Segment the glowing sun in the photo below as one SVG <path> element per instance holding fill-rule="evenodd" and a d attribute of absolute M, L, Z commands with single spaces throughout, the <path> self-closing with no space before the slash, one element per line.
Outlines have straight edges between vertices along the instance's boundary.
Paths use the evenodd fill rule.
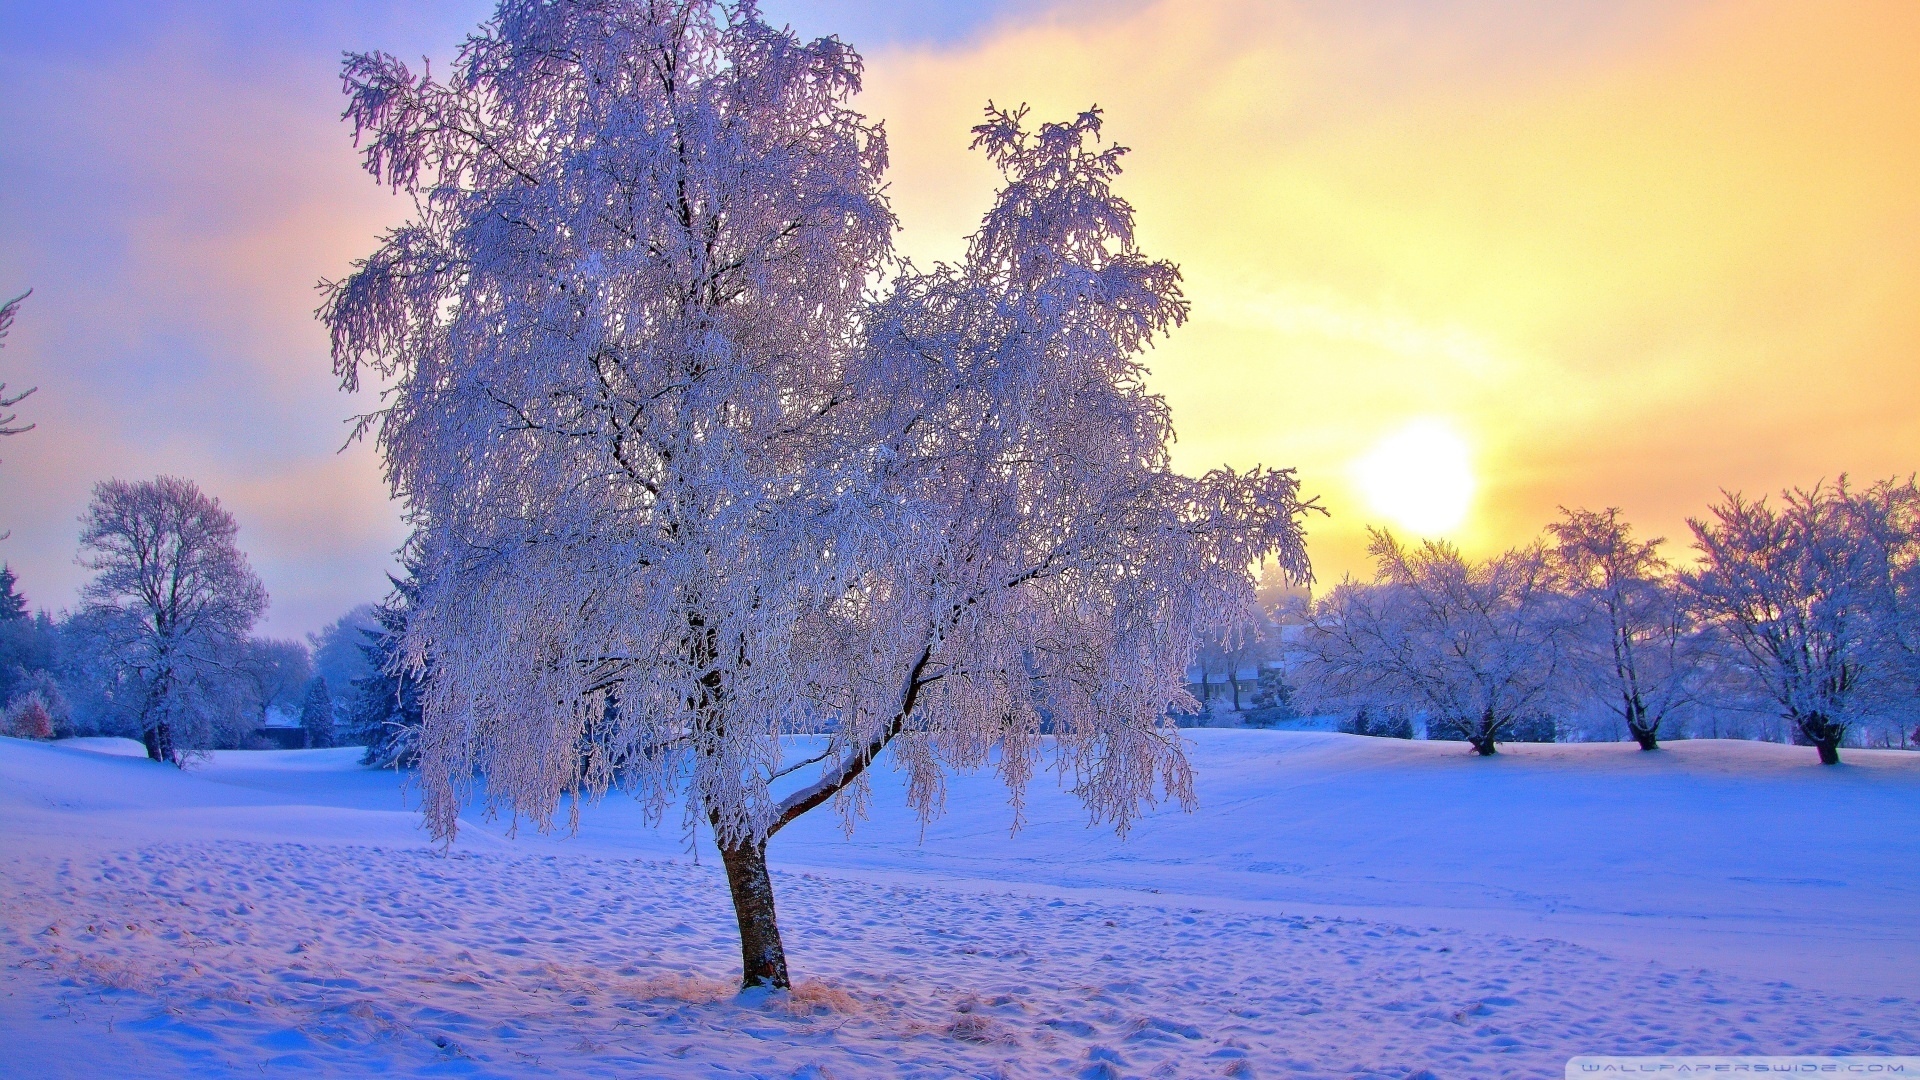
<path fill-rule="evenodd" d="M 1382 438 L 1352 464 L 1353 480 L 1373 511 L 1413 534 L 1430 537 L 1444 534 L 1460 526 L 1469 508 L 1475 487 L 1467 442 L 1449 425 L 1438 420 L 1426 419 L 1412 421 Z"/>

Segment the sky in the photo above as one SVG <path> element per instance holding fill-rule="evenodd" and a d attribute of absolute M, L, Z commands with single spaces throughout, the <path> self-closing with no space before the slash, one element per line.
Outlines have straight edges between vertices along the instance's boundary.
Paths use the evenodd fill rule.
<path fill-rule="evenodd" d="M 1614 507 L 1684 557 L 1687 525 L 1726 489 L 1760 493 L 1837 477 L 1905 476 L 1920 462 L 1920 3 L 1887 2 L 1435 2 L 1431 0 L 1018 0 L 966 5 L 905 0 L 766 1 L 765 14 L 808 35 L 839 33 L 868 59 L 861 109 L 887 123 L 901 249 L 920 262 L 955 257 L 992 196 L 994 173 L 966 143 L 984 104 L 1029 102 L 1040 119 L 1103 107 L 1109 137 L 1132 148 L 1120 189 L 1136 207 L 1142 248 L 1181 265 L 1194 315 L 1147 358 L 1179 432 L 1177 468 L 1293 466 L 1330 514 L 1310 527 L 1310 551 L 1322 583 L 1366 572 L 1366 526 L 1453 540 L 1477 556 L 1531 540 L 1562 506 Z M 37 607 L 70 608 L 87 572 L 75 563 L 76 522 L 97 479 L 189 475 L 236 513 L 244 545 L 274 598 L 264 632 L 296 636 L 381 593 L 405 529 L 370 445 L 345 446 L 346 419 L 377 402 L 337 392 L 314 311 L 317 280 L 340 275 L 409 209 L 363 174 L 339 116 L 339 53 L 374 48 L 444 61 L 490 4 L 415 0 L 0 3 L 0 300 L 33 288 L 0 359 L 0 382 L 40 390 L 17 409 L 37 429 L 0 443 L 0 553 Z"/>

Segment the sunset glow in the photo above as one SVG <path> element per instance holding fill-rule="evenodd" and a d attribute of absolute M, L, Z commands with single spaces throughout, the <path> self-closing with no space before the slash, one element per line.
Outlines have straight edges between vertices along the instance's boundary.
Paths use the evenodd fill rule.
<path fill-rule="evenodd" d="M 1440 421 L 1418 420 L 1388 434 L 1352 464 L 1351 480 L 1364 496 L 1369 513 L 1418 536 L 1433 538 L 1445 536 L 1459 527 L 1468 514 L 1475 487 L 1467 443 L 1451 427 Z"/>
<path fill-rule="evenodd" d="M 1443 532 L 1477 555 L 1531 539 L 1560 506 L 1617 506 L 1647 534 L 1677 538 L 1722 488 L 1758 493 L 1838 475 L 1904 476 L 1920 458 L 1920 5 L 1898 0 L 1819 4 L 1740 0 L 1503 4 L 1015 0 L 974 6 L 768 1 L 767 14 L 807 35 L 838 34 L 866 58 L 861 110 L 885 121 L 900 250 L 921 265 L 960 254 L 996 186 L 991 167 L 968 143 L 986 103 L 1029 104 L 1036 120 L 1102 107 L 1109 139 L 1133 148 L 1118 188 L 1136 207 L 1143 251 L 1179 264 L 1193 315 L 1149 355 L 1151 385 L 1172 406 L 1178 469 L 1291 465 L 1331 514 L 1312 523 L 1311 553 L 1320 581 L 1366 573 L 1365 527 L 1401 521 L 1370 494 L 1353 464 L 1406 424 L 1441 415 L 1471 444 L 1474 495 Z M 334 392 L 312 284 L 344 273 L 363 238 L 400 222 L 410 208 L 367 179 L 339 117 L 339 50 L 381 40 L 403 56 L 441 49 L 486 16 L 490 2 L 367 6 L 320 17 L 199 0 L 147 20 L 130 8 L 96 19 L 22 7 L 0 39 L 1 164 L 0 299 L 35 288 L 4 354 L 6 383 L 41 387 L 29 419 L 41 426 L 0 453 L 6 555 L 38 603 L 66 604 L 80 581 L 72 524 L 97 478 L 192 474 L 234 508 L 275 599 L 271 621 L 295 633 L 381 592 L 404 527 L 365 446 L 338 455 L 342 418 L 375 405 Z M 246 40 L 242 64 L 220 42 Z M 107 39 L 78 27 L 119 24 Z"/>

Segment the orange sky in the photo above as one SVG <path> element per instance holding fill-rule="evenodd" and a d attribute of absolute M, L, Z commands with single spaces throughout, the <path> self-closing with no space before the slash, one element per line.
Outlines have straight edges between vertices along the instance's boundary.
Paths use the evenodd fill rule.
<path fill-rule="evenodd" d="M 951 46 L 869 51 L 869 83 L 860 107 L 888 121 L 905 249 L 920 259 L 952 257 L 988 199 L 994 177 L 965 143 L 983 101 L 1028 102 L 1046 119 L 1099 103 L 1113 138 L 1134 148 L 1122 190 L 1136 203 L 1144 247 L 1183 266 L 1194 318 L 1152 357 L 1156 387 L 1174 406 L 1180 467 L 1294 465 L 1333 515 L 1312 529 L 1312 552 L 1323 582 L 1364 570 L 1364 524 L 1390 522 L 1355 489 L 1355 460 L 1409 422 L 1456 430 L 1466 443 L 1476 491 L 1452 537 L 1478 553 L 1526 540 L 1562 505 L 1620 505 L 1643 530 L 1684 541 L 1685 523 L 1724 487 L 1758 492 L 1849 472 L 1863 479 L 1920 468 L 1920 3 L 1525 5 L 1429 12 L 1416 5 L 1333 5 L 1222 1 L 1072 7 L 1036 25 L 1030 17 Z"/>
<path fill-rule="evenodd" d="M 1455 433 L 1457 471 L 1474 489 L 1451 535 L 1476 555 L 1530 538 L 1560 505 L 1614 506 L 1685 554 L 1685 523 L 1724 487 L 1758 493 L 1848 472 L 1864 480 L 1920 469 L 1920 0 L 1179 0 L 768 0 L 767 13 L 807 34 L 840 33 L 864 52 L 870 78 L 857 106 L 888 121 L 903 248 L 920 260 L 958 255 L 995 183 L 967 134 L 988 99 L 1063 118 L 1095 102 L 1107 110 L 1109 136 L 1134 148 L 1121 189 L 1136 203 L 1144 247 L 1183 266 L 1194 318 L 1149 358 L 1176 417 L 1179 467 L 1292 465 L 1333 514 L 1310 530 L 1322 582 L 1364 571 L 1363 526 L 1391 521 L 1359 483 L 1446 494 L 1419 433 Z M 342 273 L 410 208 L 365 176 L 339 114 L 339 50 L 372 47 L 441 59 L 493 0 L 377 0 L 349 6 L 194 0 L 145 8 L 76 0 L 20 8 L 0 43 L 0 299 L 34 288 L 0 359 L 0 381 L 41 390 L 17 410 L 38 428 L 0 446 L 0 551 L 35 606 L 68 607 L 86 574 L 74 561 L 77 521 L 94 480 L 184 474 L 226 501 L 275 600 L 265 632 L 298 634 L 382 593 L 405 529 L 366 444 L 339 455 L 345 417 L 377 403 L 335 392 L 313 282 Z"/>

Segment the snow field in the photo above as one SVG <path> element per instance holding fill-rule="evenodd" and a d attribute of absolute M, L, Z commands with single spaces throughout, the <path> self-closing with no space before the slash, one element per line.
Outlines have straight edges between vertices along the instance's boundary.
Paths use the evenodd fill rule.
<path fill-rule="evenodd" d="M 1487 893 L 1444 883 L 1452 815 L 1419 802 L 1451 787 L 1503 816 L 1545 777 L 1578 803 L 1583 777 L 1652 798 L 1676 835 L 1708 809 L 1673 795 L 1722 783 L 1784 785 L 1799 811 L 1878 813 L 1852 832 L 1913 836 L 1920 774 L 1897 757 L 1862 765 L 1815 795 L 1792 785 L 1827 782 L 1765 752 L 1695 746 L 1655 764 L 1566 746 L 1489 765 L 1341 736 L 1218 733 L 1195 739 L 1203 810 L 1153 816 L 1125 845 L 1067 824 L 1064 804 L 1036 789 L 1031 829 L 1007 841 L 1004 806 L 957 784 L 953 809 L 920 846 L 885 789 L 855 841 L 829 841 L 830 820 L 774 842 L 781 915 L 800 988 L 790 997 L 740 1001 L 731 993 L 738 952 L 718 861 L 674 854 L 675 837 L 631 832 L 630 808 L 614 802 L 590 810 L 580 838 L 503 840 L 478 822 L 446 856 L 423 843 L 388 776 L 351 769 L 349 751 L 221 755 L 194 774 L 57 747 L 0 742 L 7 992 L 0 1002 L 1 1073 L 27 1076 L 392 1075 L 681 1077 L 1050 1076 L 1553 1077 L 1572 1053 L 1913 1053 L 1919 1009 L 1898 981 L 1840 976 L 1871 945 L 1912 969 L 1912 941 L 1872 924 L 1913 885 L 1910 850 L 1837 845 L 1838 860 L 1815 868 L 1850 881 L 1745 894 L 1731 922 L 1779 920 L 1778 954 L 1808 964 L 1793 927 L 1823 911 L 1834 926 L 1828 979 L 1788 981 L 1696 963 L 1720 954 L 1675 948 L 1669 961 L 1540 935 L 1557 920 L 1608 945 L 1618 933 L 1603 894 L 1570 917 L 1511 892 L 1530 855 L 1538 864 L 1535 898 L 1602 879 L 1619 851 L 1540 808 L 1556 838 L 1509 820 L 1510 858 L 1490 867 Z M 1751 876 L 1783 878 L 1806 855 L 1792 831 L 1728 856 Z M 1707 900 L 1677 886 L 1642 917 L 1654 942 L 1674 940 Z M 1401 807 L 1399 841 L 1363 817 L 1344 838 L 1313 813 L 1356 813 L 1342 798 Z M 1237 871 L 1250 819 L 1291 872 Z M 1368 917 L 1325 913 L 1343 874 Z M 1470 926 L 1473 920 L 1524 923 L 1524 934 Z M 1399 889 L 1397 911 L 1372 903 Z M 982 880 L 998 861 L 1007 884 Z"/>

